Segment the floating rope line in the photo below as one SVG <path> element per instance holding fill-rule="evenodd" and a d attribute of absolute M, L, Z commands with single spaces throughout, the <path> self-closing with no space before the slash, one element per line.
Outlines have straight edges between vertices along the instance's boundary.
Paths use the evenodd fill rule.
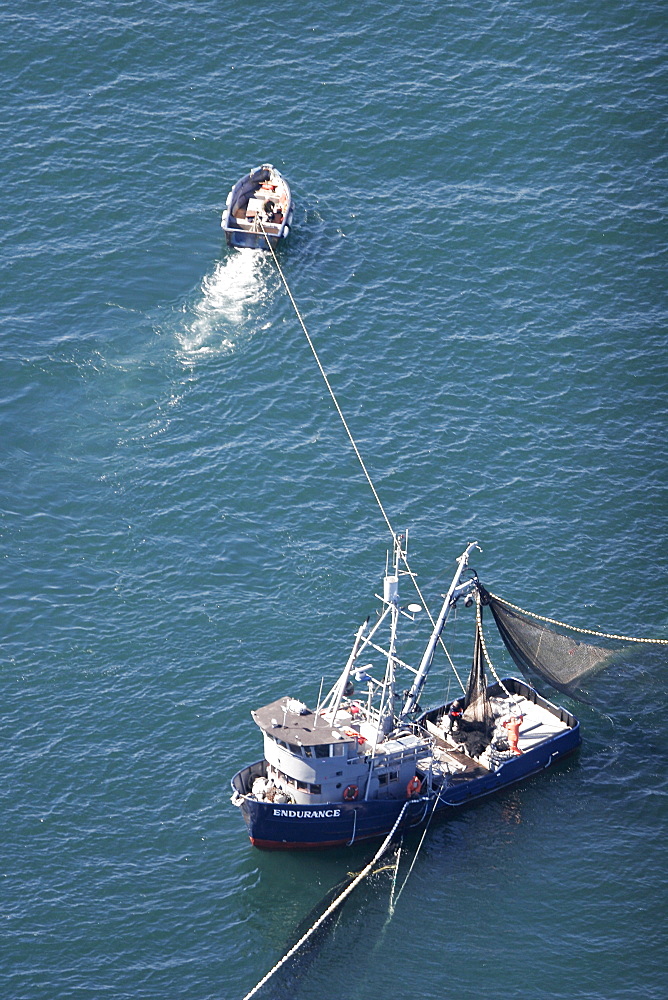
<path fill-rule="evenodd" d="M 395 893 L 403 843 L 403 834 L 402 836 L 397 851 L 396 865 L 392 866 L 394 870 L 390 897 L 389 910 L 390 918 L 393 914 L 395 908 L 394 903 L 394 895 Z"/>
<path fill-rule="evenodd" d="M 627 642 L 668 645 L 668 639 L 656 639 L 632 637 L 622 635 L 612 634 L 577 627 L 525 610 L 498 596 L 490 593 L 491 597 L 510 608 L 526 616 L 564 628 L 568 629 L 574 632 Z"/>
<path fill-rule="evenodd" d="M 396 896 L 391 900 L 390 909 L 390 918 L 394 913 L 396 906 L 412 872 L 438 804 L 442 796 L 443 785 L 434 800 L 434 803 L 417 848 L 408 871 Z M 397 862 L 397 871 L 398 869 L 398 860 Z"/>
<path fill-rule="evenodd" d="M 397 535 L 394 530 L 366 466 L 325 371 L 279 262 L 269 235 L 260 220 L 260 227 L 272 256 L 278 272 L 328 391 L 370 488 L 395 544 L 399 547 L 406 570 L 425 609 L 433 628 L 435 623 L 426 601 L 421 591 L 415 575 L 408 564 L 407 555 L 402 549 Z M 465 687 L 449 655 L 441 636 L 439 636 L 439 642 L 458 681 L 463 692 Z"/>
<path fill-rule="evenodd" d="M 299 940 L 260 981 L 251 991 L 244 996 L 242 1000 L 250 1000 L 265 984 L 302 946 L 308 939 L 313 934 L 356 887 L 371 871 L 389 845 L 397 829 L 407 807 L 412 800 L 407 800 L 403 805 L 392 829 L 373 858 L 366 866 L 330 905 L 311 927 Z"/>

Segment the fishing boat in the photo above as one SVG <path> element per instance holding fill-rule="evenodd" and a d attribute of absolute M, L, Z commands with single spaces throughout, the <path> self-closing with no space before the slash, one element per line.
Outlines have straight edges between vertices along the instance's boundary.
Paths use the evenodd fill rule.
<path fill-rule="evenodd" d="M 539 773 L 576 750 L 581 741 L 579 722 L 569 711 L 545 699 L 527 680 L 496 675 L 482 630 L 483 610 L 488 608 L 515 662 L 550 677 L 551 684 L 566 690 L 578 680 L 599 668 L 604 656 L 589 653 L 596 648 L 562 635 L 487 591 L 470 565 L 471 553 L 480 546 L 471 542 L 457 561 L 457 568 L 435 620 L 421 603 L 400 601 L 400 581 L 416 581 L 407 561 L 407 535 L 394 535 L 392 554 L 388 554 L 378 615 L 358 628 L 349 656 L 330 692 L 311 709 L 291 694 L 251 712 L 264 741 L 264 756 L 232 777 L 232 802 L 241 809 L 252 844 L 263 849 L 312 849 L 349 845 L 386 835 L 396 824 L 397 833 L 426 824 L 434 813 L 452 811 Z M 460 606 L 473 609 L 473 653 L 467 684 L 462 683 L 455 664 L 451 666 L 462 688 L 462 695 L 423 712 L 419 703 L 447 623 Z M 425 616 L 429 618 L 428 640 L 415 667 L 400 656 L 399 626 L 414 630 Z M 530 654 L 542 646 L 549 657 Z M 544 633 L 544 642 L 536 641 L 536 629 Z M 495 673 L 488 684 L 486 667 Z M 420 649 L 414 637 L 407 643 Z"/>
<path fill-rule="evenodd" d="M 279 242 L 287 237 L 291 229 L 294 212 L 294 206 L 289 185 L 280 172 L 271 164 L 263 164 L 252 169 L 237 182 L 228 195 L 222 217 L 221 225 L 226 235 L 227 245 L 239 249 L 253 249 L 268 250 L 276 247 Z"/>

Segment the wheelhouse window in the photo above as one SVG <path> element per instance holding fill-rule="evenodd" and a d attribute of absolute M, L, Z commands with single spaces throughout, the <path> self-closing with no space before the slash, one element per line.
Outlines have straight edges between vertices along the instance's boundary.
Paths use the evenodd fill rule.
<path fill-rule="evenodd" d="M 303 745 L 290 743 L 276 737 L 269 733 L 265 734 L 279 746 L 287 750 L 292 754 L 299 757 L 314 758 L 324 758 L 341 756 L 345 756 L 346 750 L 345 744 L 336 743 L 332 744 Z"/>
<path fill-rule="evenodd" d="M 310 794 L 321 794 L 321 784 L 312 784 L 302 781 L 297 781 L 296 784 L 298 789 L 306 792 Z"/>
<path fill-rule="evenodd" d="M 387 772 L 378 774 L 378 779 L 380 786 L 386 785 L 390 782 L 398 781 L 399 777 L 399 771 L 390 771 L 389 774 Z"/>

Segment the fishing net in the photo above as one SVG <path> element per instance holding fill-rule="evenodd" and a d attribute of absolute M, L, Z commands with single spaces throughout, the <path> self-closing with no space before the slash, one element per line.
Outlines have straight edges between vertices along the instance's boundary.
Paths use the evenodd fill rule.
<path fill-rule="evenodd" d="M 484 664 L 484 658 L 480 630 L 477 625 L 475 632 L 474 650 L 472 667 L 469 676 L 467 688 L 465 695 L 465 708 L 463 714 L 463 720 L 467 725 L 466 729 L 477 729 L 481 731 L 486 731 L 490 728 L 491 714 L 487 692 Z"/>
<path fill-rule="evenodd" d="M 488 745 L 494 726 L 493 714 L 487 691 L 484 665 L 485 661 L 480 624 L 477 620 L 475 634 L 473 660 L 464 701 L 464 706 L 458 740 L 465 745 L 467 753 L 473 757 L 479 756 Z"/>
<path fill-rule="evenodd" d="M 574 694 L 586 680 L 612 664 L 637 658 L 640 649 L 655 652 L 668 644 L 667 640 L 636 639 L 628 637 L 605 634 L 576 628 L 526 612 L 480 587 L 483 604 L 489 606 L 502 639 L 517 666 L 529 680 L 538 675 L 556 689 L 568 694 Z M 583 641 L 583 636 L 592 636 L 593 642 Z"/>

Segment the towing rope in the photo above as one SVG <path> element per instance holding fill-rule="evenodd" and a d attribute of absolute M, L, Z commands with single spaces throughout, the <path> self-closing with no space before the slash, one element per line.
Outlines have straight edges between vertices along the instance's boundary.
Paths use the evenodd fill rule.
<path fill-rule="evenodd" d="M 406 800 L 390 832 L 373 858 L 355 878 L 335 899 L 325 911 L 298 941 L 274 966 L 257 984 L 253 989 L 244 996 L 242 1000 L 250 1000 L 275 973 L 281 967 L 299 950 L 306 941 L 369 873 L 388 847 L 397 829 L 407 807 L 412 800 Z"/>
<path fill-rule="evenodd" d="M 368 471 L 330 383 L 291 291 L 268 235 L 261 222 L 260 224 L 275 264 L 307 341 L 326 386 L 362 469 L 376 501 L 395 543 L 398 544 L 398 540 L 390 521 Z"/>
<path fill-rule="evenodd" d="M 542 621 L 582 634 L 597 636 L 603 638 L 618 640 L 626 642 L 630 642 L 668 645 L 668 639 L 658 639 L 642 638 L 606 633 L 577 627 L 525 610 L 498 596 L 490 593 L 492 598 L 512 609 L 519 612 L 524 615 Z"/>
<path fill-rule="evenodd" d="M 325 384 L 357 458 L 378 506 L 393 539 L 394 544 L 399 546 L 404 564 L 433 628 L 435 623 L 426 601 L 421 591 L 415 575 L 408 564 L 407 555 L 402 549 L 397 535 L 394 530 L 342 411 L 295 300 L 271 242 L 269 235 L 260 220 L 260 227 L 272 256 L 278 272 Z M 457 679 L 463 692 L 465 687 L 457 671 L 441 636 L 439 636 L 439 642 Z"/>

